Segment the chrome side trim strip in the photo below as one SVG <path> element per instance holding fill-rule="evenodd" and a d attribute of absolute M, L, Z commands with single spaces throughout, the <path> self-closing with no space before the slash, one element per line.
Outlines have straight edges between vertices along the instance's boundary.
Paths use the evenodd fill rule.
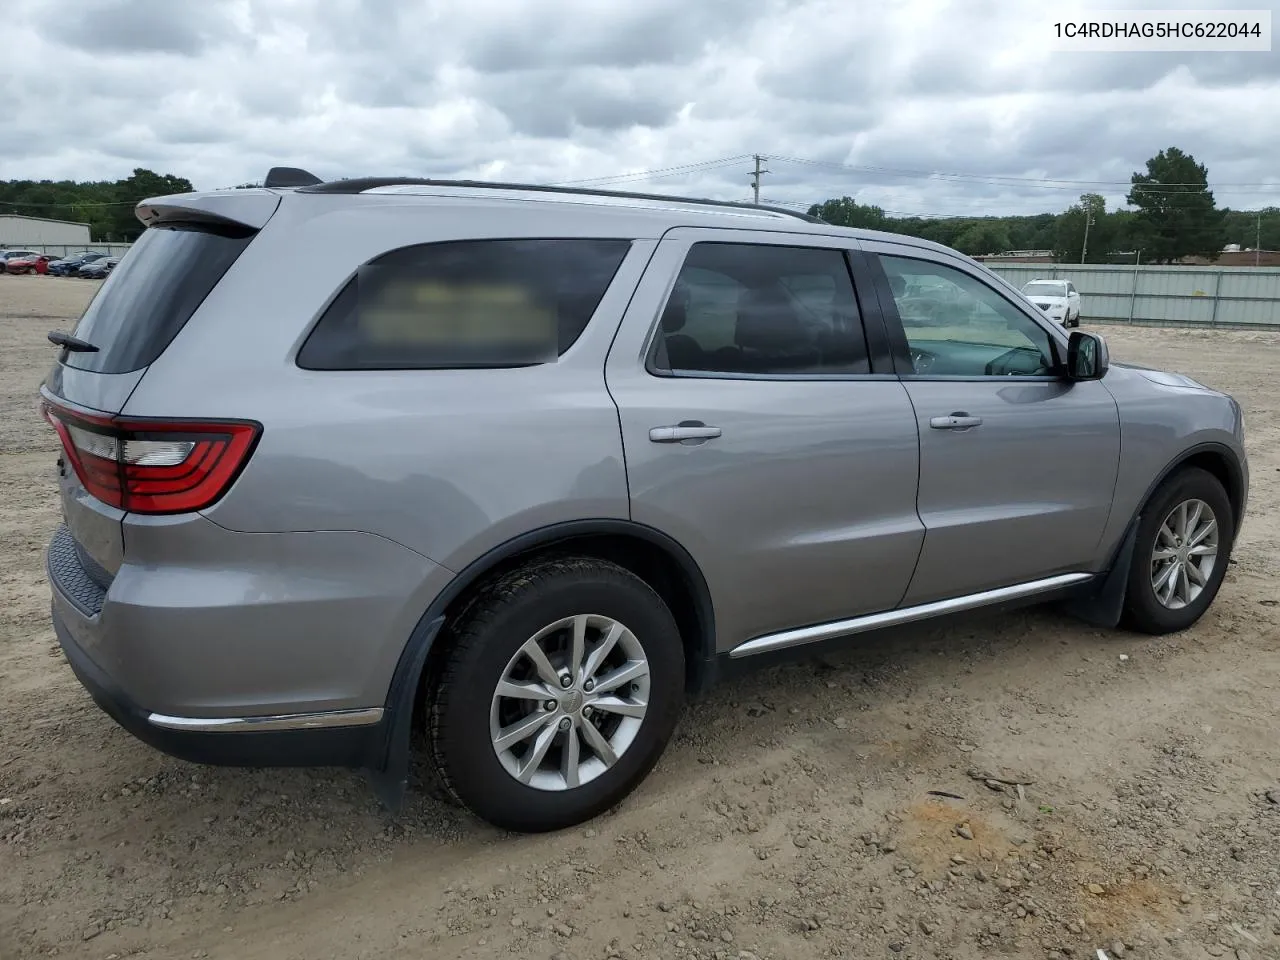
<path fill-rule="evenodd" d="M 728 652 L 731 658 L 738 658 L 926 619 L 943 614 L 959 612 L 1005 601 L 1028 597 L 1091 580 L 1095 575 L 1087 573 L 1070 573 L 951 599 L 765 635 L 742 643 Z"/>
<path fill-rule="evenodd" d="M 171 716 L 153 713 L 148 715 L 147 720 L 153 726 L 185 732 L 210 732 L 227 733 L 319 729 L 371 725 L 380 722 L 385 709 L 379 707 L 300 714 L 248 717 L 198 718 Z"/>

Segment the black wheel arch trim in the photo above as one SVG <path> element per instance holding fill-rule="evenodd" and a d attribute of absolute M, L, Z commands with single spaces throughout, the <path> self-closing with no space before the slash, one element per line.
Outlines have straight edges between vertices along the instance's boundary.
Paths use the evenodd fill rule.
<path fill-rule="evenodd" d="M 1137 530 L 1148 505 L 1162 484 L 1179 469 L 1196 457 L 1206 453 L 1220 456 L 1226 464 L 1234 488 L 1226 491 L 1228 498 L 1238 515 L 1233 517 L 1232 546 L 1239 532 L 1245 497 L 1243 466 L 1233 450 L 1219 442 L 1202 442 L 1179 452 L 1149 484 L 1128 522 L 1108 568 L 1097 589 L 1065 605 L 1069 613 L 1096 626 L 1112 628 L 1118 625 L 1122 616 L 1129 571 L 1135 554 Z"/>
<path fill-rule="evenodd" d="M 399 659 L 390 684 L 376 749 L 372 750 L 366 769 L 379 800 L 391 812 L 400 810 L 407 789 L 414 708 L 421 679 L 429 655 L 446 622 L 446 611 L 456 600 L 503 563 L 518 556 L 585 537 L 621 536 L 641 539 L 662 551 L 676 565 L 692 594 L 700 633 L 700 647 L 694 667 L 695 689 L 704 689 L 712 683 L 716 669 L 714 608 L 705 578 L 691 554 L 673 538 L 653 527 L 630 520 L 601 518 L 569 521 L 549 525 L 511 539 L 494 547 L 462 569 L 430 604 L 413 631 Z"/>
<path fill-rule="evenodd" d="M 1233 510 L 1232 547 L 1238 534 L 1244 513 L 1246 492 L 1244 484 L 1245 471 L 1240 459 L 1230 447 L 1218 442 L 1211 441 L 1196 444 L 1182 451 L 1168 463 L 1147 488 L 1130 523 L 1136 526 L 1144 510 L 1162 483 L 1191 459 L 1206 453 L 1218 455 L 1226 463 L 1231 486 L 1225 491 Z"/>

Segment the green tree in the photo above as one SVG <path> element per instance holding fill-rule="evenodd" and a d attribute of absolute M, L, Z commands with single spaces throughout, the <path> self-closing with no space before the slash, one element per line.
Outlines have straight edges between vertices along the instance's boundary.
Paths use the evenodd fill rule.
<path fill-rule="evenodd" d="M 979 256 L 989 254 L 997 254 L 1010 248 L 1008 231 L 1000 221 L 973 221 L 959 233 L 952 245 L 961 252 L 971 256 Z"/>
<path fill-rule="evenodd" d="M 26 180 L 0 181 L 0 213 L 88 223 L 93 241 L 121 241 L 135 239 L 143 229 L 133 212 L 137 203 L 149 197 L 193 190 L 189 180 L 171 175 L 161 175 L 145 169 L 135 169 L 130 178 L 114 181 L 38 181 Z"/>
<path fill-rule="evenodd" d="M 1268 207 L 1258 211 L 1224 210 L 1224 229 L 1227 243 L 1239 244 L 1242 249 L 1253 249 L 1259 246 L 1265 250 L 1280 250 L 1280 208 Z"/>
<path fill-rule="evenodd" d="M 1121 257 L 1123 262 L 1133 262 L 1129 254 L 1138 254 L 1145 260 L 1145 254 L 1140 252 L 1148 245 L 1144 222 L 1140 220 L 1137 212 L 1130 210 L 1118 210 L 1108 215 L 1114 231 L 1110 261 L 1116 261 L 1118 255 L 1125 255 Z"/>
<path fill-rule="evenodd" d="M 888 220 L 883 209 L 877 206 L 860 204 L 850 197 L 846 196 L 841 198 L 828 200 L 820 204 L 815 204 L 809 208 L 809 215 L 815 216 L 832 225 L 881 230 L 885 229 Z"/>
<path fill-rule="evenodd" d="M 1049 212 L 1032 216 L 1021 216 L 1004 218 L 1009 232 L 1011 249 L 1022 250 L 1041 250 L 1054 248 L 1057 217 Z"/>
<path fill-rule="evenodd" d="M 117 181 L 114 192 L 118 203 L 113 209 L 110 231 L 117 239 L 132 241 L 139 237 L 144 227 L 136 216 L 134 207 L 143 200 L 153 197 L 193 191 L 193 187 L 189 180 L 171 175 L 160 175 L 144 168 L 136 168 L 128 179 Z"/>
<path fill-rule="evenodd" d="M 1080 196 L 1080 201 L 1057 218 L 1053 249 L 1058 260 L 1065 262 L 1106 263 L 1113 248 L 1118 226 L 1113 215 L 1106 212 L 1104 197 L 1095 193 L 1087 193 Z"/>
<path fill-rule="evenodd" d="M 1172 262 L 1187 256 L 1202 256 L 1214 261 L 1220 254 L 1226 239 L 1223 212 L 1216 208 L 1214 197 L 1207 184 L 1207 169 L 1190 155 L 1171 146 L 1147 161 L 1145 174 L 1135 172 L 1131 177 L 1132 187 L 1127 198 L 1129 204 L 1138 208 L 1140 221 L 1147 238 L 1147 251 L 1142 259 L 1151 262 Z"/>

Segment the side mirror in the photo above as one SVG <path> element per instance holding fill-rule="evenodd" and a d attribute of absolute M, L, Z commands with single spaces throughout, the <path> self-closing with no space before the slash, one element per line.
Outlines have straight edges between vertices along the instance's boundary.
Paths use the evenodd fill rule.
<path fill-rule="evenodd" d="M 1109 367 L 1109 352 L 1104 339 L 1099 335 L 1076 330 L 1070 334 L 1067 351 L 1066 376 L 1073 381 L 1085 381 L 1102 379 Z"/>

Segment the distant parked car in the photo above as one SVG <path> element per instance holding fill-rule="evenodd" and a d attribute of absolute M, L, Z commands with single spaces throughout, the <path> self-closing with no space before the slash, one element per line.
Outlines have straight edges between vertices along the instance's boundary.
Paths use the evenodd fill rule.
<path fill-rule="evenodd" d="M 25 256 L 10 257 L 5 260 L 5 271 L 11 274 L 46 274 L 49 262 L 55 258 L 47 254 L 29 254 Z"/>
<path fill-rule="evenodd" d="M 48 271 L 51 275 L 60 276 L 74 276 L 81 267 L 98 260 L 106 258 L 108 254 L 93 252 L 83 252 L 50 262 L 48 266 Z"/>
<path fill-rule="evenodd" d="M 37 251 L 13 249 L 15 250 L 8 250 L 0 251 L 0 274 L 6 273 L 9 260 L 30 257 L 40 255 Z"/>
<path fill-rule="evenodd" d="M 104 279 L 118 263 L 120 258 L 116 257 L 104 257 L 84 264 L 76 271 L 76 276 L 88 279 Z"/>
<path fill-rule="evenodd" d="M 1070 281 L 1036 279 L 1027 283 L 1022 289 L 1023 294 L 1052 319 L 1066 327 L 1078 327 L 1081 309 L 1079 293 Z"/>

